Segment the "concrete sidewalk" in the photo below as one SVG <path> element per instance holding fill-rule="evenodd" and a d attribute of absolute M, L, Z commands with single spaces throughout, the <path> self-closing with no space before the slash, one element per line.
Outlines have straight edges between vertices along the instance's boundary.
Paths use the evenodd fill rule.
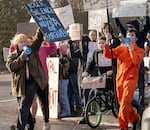
<path fill-rule="evenodd" d="M 0 76 L 0 82 L 4 82 L 11 81 L 11 77 L 10 73 L 1 73 Z"/>

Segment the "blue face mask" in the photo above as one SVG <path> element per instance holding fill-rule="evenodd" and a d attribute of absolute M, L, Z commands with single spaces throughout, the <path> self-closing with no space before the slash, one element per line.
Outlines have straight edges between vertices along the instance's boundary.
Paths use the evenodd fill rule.
<path fill-rule="evenodd" d="M 150 38 L 148 38 L 148 41 L 150 41 Z"/>

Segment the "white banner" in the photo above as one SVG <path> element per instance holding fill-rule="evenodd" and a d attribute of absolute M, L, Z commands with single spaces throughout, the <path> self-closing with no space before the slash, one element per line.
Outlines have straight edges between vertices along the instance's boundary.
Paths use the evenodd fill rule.
<path fill-rule="evenodd" d="M 3 56 L 5 63 L 7 60 L 7 58 L 9 54 L 9 48 L 3 47 Z"/>
<path fill-rule="evenodd" d="M 143 1 L 139 0 L 135 1 L 133 0 L 127 1 L 128 0 L 124 1 L 120 1 L 120 6 L 117 7 L 113 9 L 112 13 L 112 17 L 135 17 L 142 16 L 146 16 L 147 13 L 146 12 L 147 7 L 146 0 L 141 0 Z"/>
<path fill-rule="evenodd" d="M 53 118 L 58 119 L 58 91 L 59 75 L 59 58 L 57 57 L 50 57 L 52 58 L 47 58 L 48 75 L 49 77 L 48 81 L 49 83 L 49 114 L 50 118 Z M 38 107 L 37 116 L 43 116 L 41 110 L 41 108 L 38 102 Z"/>
<path fill-rule="evenodd" d="M 87 63 L 92 60 L 92 57 L 95 50 L 98 49 L 97 42 L 89 42 L 88 45 L 88 51 L 89 49 L 87 56 Z"/>
<path fill-rule="evenodd" d="M 79 40 L 80 40 L 82 35 L 83 35 L 83 25 L 78 23 L 73 23 L 75 24 L 71 24 L 69 27 L 69 35 L 72 41 Z"/>
<path fill-rule="evenodd" d="M 111 9 L 118 6 L 120 2 L 120 0 L 84 0 L 84 10 L 87 11 L 92 10 L 96 10 L 110 8 Z"/>
<path fill-rule="evenodd" d="M 66 29 L 67 29 L 70 24 L 74 23 L 74 20 L 73 13 L 71 5 L 67 5 L 67 6 L 59 8 L 54 9 L 55 12 L 63 25 Z"/>
<path fill-rule="evenodd" d="M 104 22 L 107 22 L 107 14 L 106 9 L 101 9 L 103 10 L 96 10 L 88 11 L 88 30 L 92 29 L 96 29 L 97 31 L 97 28 L 99 32 L 101 30 L 99 30 L 101 26 Z"/>

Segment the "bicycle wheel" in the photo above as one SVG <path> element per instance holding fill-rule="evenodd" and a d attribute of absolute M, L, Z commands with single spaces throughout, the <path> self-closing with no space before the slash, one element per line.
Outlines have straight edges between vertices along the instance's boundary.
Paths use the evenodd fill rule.
<path fill-rule="evenodd" d="M 112 105 L 111 109 L 112 107 L 112 112 L 115 118 L 116 117 L 117 118 L 118 117 L 119 105 L 115 99 L 116 98 L 112 98 Z"/>
<path fill-rule="evenodd" d="M 85 118 L 87 123 L 91 128 L 95 128 L 98 127 L 101 121 L 102 115 L 99 104 L 97 100 L 99 99 L 95 98 L 93 99 L 91 99 L 87 104 L 85 110 Z"/>

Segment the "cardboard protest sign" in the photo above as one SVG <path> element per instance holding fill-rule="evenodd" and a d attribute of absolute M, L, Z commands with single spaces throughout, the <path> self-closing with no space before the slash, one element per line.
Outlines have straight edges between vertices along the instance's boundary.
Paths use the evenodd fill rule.
<path fill-rule="evenodd" d="M 38 1 L 32 2 L 25 4 L 26 7 L 29 12 L 34 19 L 36 23 L 37 23 L 44 35 L 47 39 L 47 40 L 52 42 L 65 40 L 68 39 L 69 39 L 69 35 L 58 18 L 55 12 L 51 6 L 48 2 L 44 0 L 45 1 Z"/>
<path fill-rule="evenodd" d="M 97 30 L 98 28 L 98 32 L 103 23 L 108 21 L 107 18 L 107 14 L 106 9 L 101 9 L 103 10 L 96 10 L 88 11 L 88 30 L 92 29 L 96 29 Z"/>
<path fill-rule="evenodd" d="M 17 33 L 22 33 L 28 35 L 26 36 L 31 36 L 31 37 L 35 35 L 36 31 L 36 30 L 38 27 L 36 23 L 30 23 L 24 22 L 26 23 L 18 23 L 17 26 Z"/>
<path fill-rule="evenodd" d="M 70 26 L 69 25 L 74 23 L 74 20 L 73 13 L 71 5 L 67 5 L 67 6 L 59 8 L 55 8 L 54 10 L 61 22 L 66 29 Z"/>
<path fill-rule="evenodd" d="M 89 42 L 88 47 L 88 51 L 89 49 L 87 56 L 87 64 L 92 58 L 93 54 L 96 49 L 98 49 L 97 42 Z"/>
<path fill-rule="evenodd" d="M 120 1 L 120 5 L 117 7 L 113 9 L 112 13 L 112 17 L 134 17 L 145 16 L 148 14 L 146 13 L 147 7 L 146 0 L 135 0 L 137 1 L 133 0 L 128 0 L 124 1 Z"/>
<path fill-rule="evenodd" d="M 71 24 L 69 27 L 69 34 L 72 41 L 79 40 L 81 40 L 81 36 L 83 35 L 83 25 L 78 23 L 73 23 L 75 24 Z"/>
<path fill-rule="evenodd" d="M 86 0 L 82 1 L 84 2 L 84 10 L 86 11 L 93 10 L 106 9 L 107 8 L 112 9 L 117 6 L 119 5 L 120 1 L 121 0 Z"/>
<path fill-rule="evenodd" d="M 48 57 L 46 61 L 48 70 L 48 75 L 49 79 L 48 77 L 49 89 L 49 114 L 50 118 L 58 119 L 58 95 L 59 79 L 59 58 L 57 57 Z M 40 103 L 38 103 L 38 105 L 37 116 L 41 116 L 43 115 L 41 109 Z"/>

